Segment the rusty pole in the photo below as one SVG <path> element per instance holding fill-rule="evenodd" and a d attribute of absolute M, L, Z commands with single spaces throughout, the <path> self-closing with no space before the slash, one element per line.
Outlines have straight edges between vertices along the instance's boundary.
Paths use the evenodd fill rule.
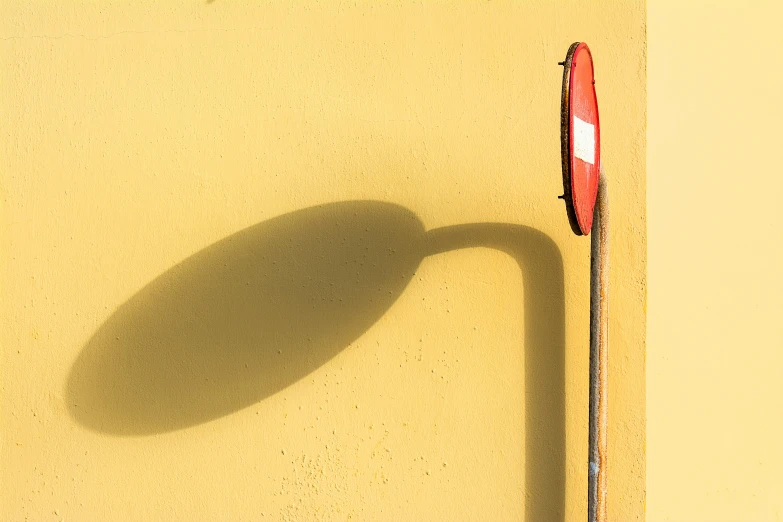
<path fill-rule="evenodd" d="M 609 211 L 607 182 L 603 166 L 601 164 L 597 199 L 595 206 L 591 234 L 590 335 L 589 444 L 588 503 L 588 522 L 607 522 L 607 460 L 608 328 L 609 272 Z"/>

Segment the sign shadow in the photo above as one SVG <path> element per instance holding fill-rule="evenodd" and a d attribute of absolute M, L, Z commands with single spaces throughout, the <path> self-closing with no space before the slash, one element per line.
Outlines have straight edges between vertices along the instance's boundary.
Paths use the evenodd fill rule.
<path fill-rule="evenodd" d="M 565 358 L 563 263 L 558 247 L 547 235 L 530 227 L 508 224 L 482 223 L 452 226 L 426 231 L 416 214 L 398 205 L 374 201 L 345 201 L 300 210 L 251 226 L 209 246 L 167 270 L 122 304 L 89 339 L 73 365 L 64 388 L 69 413 L 80 425 L 97 432 L 117 436 L 142 436 L 182 429 L 223 417 L 267 398 L 315 371 L 368 330 L 397 301 L 425 257 L 463 248 L 485 247 L 501 250 L 514 258 L 523 272 L 525 349 L 526 520 L 563 520 L 565 480 Z"/>

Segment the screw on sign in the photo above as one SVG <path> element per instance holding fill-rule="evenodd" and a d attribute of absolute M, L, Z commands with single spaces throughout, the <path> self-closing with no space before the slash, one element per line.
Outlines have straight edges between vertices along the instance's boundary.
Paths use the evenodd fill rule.
<path fill-rule="evenodd" d="M 607 411 L 608 333 L 609 215 L 607 181 L 600 157 L 600 127 L 592 55 L 586 43 L 576 42 L 570 46 L 565 61 L 560 63 L 564 68 L 561 105 L 561 148 L 564 191 L 563 195 L 570 224 L 576 235 L 588 235 L 591 231 L 590 352 L 589 449 L 588 462 L 588 521 L 593 522 L 605 522 L 607 518 Z"/>

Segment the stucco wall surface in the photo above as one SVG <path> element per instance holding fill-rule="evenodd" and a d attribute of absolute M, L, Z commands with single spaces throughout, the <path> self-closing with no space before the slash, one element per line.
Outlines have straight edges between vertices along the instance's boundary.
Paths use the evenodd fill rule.
<path fill-rule="evenodd" d="M 648 433 L 648 521 L 762 522 L 783 520 L 783 328 L 780 318 L 783 311 L 783 212 L 780 200 L 783 184 L 780 164 L 783 78 L 775 60 L 783 48 L 783 3 L 776 1 L 702 1 L 674 2 L 659 0 L 649 2 L 649 77 L 648 182 L 649 282 L 647 386 Z"/>
<path fill-rule="evenodd" d="M 584 520 L 586 505 L 589 239 L 573 236 L 562 205 L 559 140 L 560 62 L 572 41 L 587 41 L 595 55 L 604 153 L 612 199 L 611 520 L 640 520 L 644 503 L 645 183 L 645 10 L 641 1 L 417 2 L 5 2 L 0 8 L 0 50 L 3 94 L 0 98 L 0 212 L 2 500 L 2 520 L 369 520 Z"/>

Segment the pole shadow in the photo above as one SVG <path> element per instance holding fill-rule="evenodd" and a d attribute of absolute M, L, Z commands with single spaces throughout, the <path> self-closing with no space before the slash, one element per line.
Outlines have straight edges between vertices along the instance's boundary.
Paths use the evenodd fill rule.
<path fill-rule="evenodd" d="M 269 397 L 319 368 L 369 329 L 401 295 L 424 257 L 462 248 L 484 247 L 498 249 L 514 257 L 523 273 L 525 326 L 526 521 L 563 520 L 565 493 L 564 296 L 562 259 L 557 245 L 541 231 L 519 225 L 486 223 L 457 225 L 426 231 L 416 215 L 401 206 L 375 201 L 347 201 L 304 209 L 254 225 L 211 245 L 164 272 L 117 309 L 86 344 L 71 369 L 65 388 L 69 412 L 78 423 L 100 433 L 121 436 L 141 436 L 178 430 L 223 417 Z"/>
<path fill-rule="evenodd" d="M 428 255 L 464 248 L 485 247 L 500 250 L 513 257 L 522 271 L 524 290 L 525 364 L 526 492 L 525 521 L 563 521 L 565 516 L 565 322 L 564 273 L 562 258 L 559 249 L 552 239 L 538 230 L 522 225 L 487 223 L 453 225 L 428 232 Z"/>

